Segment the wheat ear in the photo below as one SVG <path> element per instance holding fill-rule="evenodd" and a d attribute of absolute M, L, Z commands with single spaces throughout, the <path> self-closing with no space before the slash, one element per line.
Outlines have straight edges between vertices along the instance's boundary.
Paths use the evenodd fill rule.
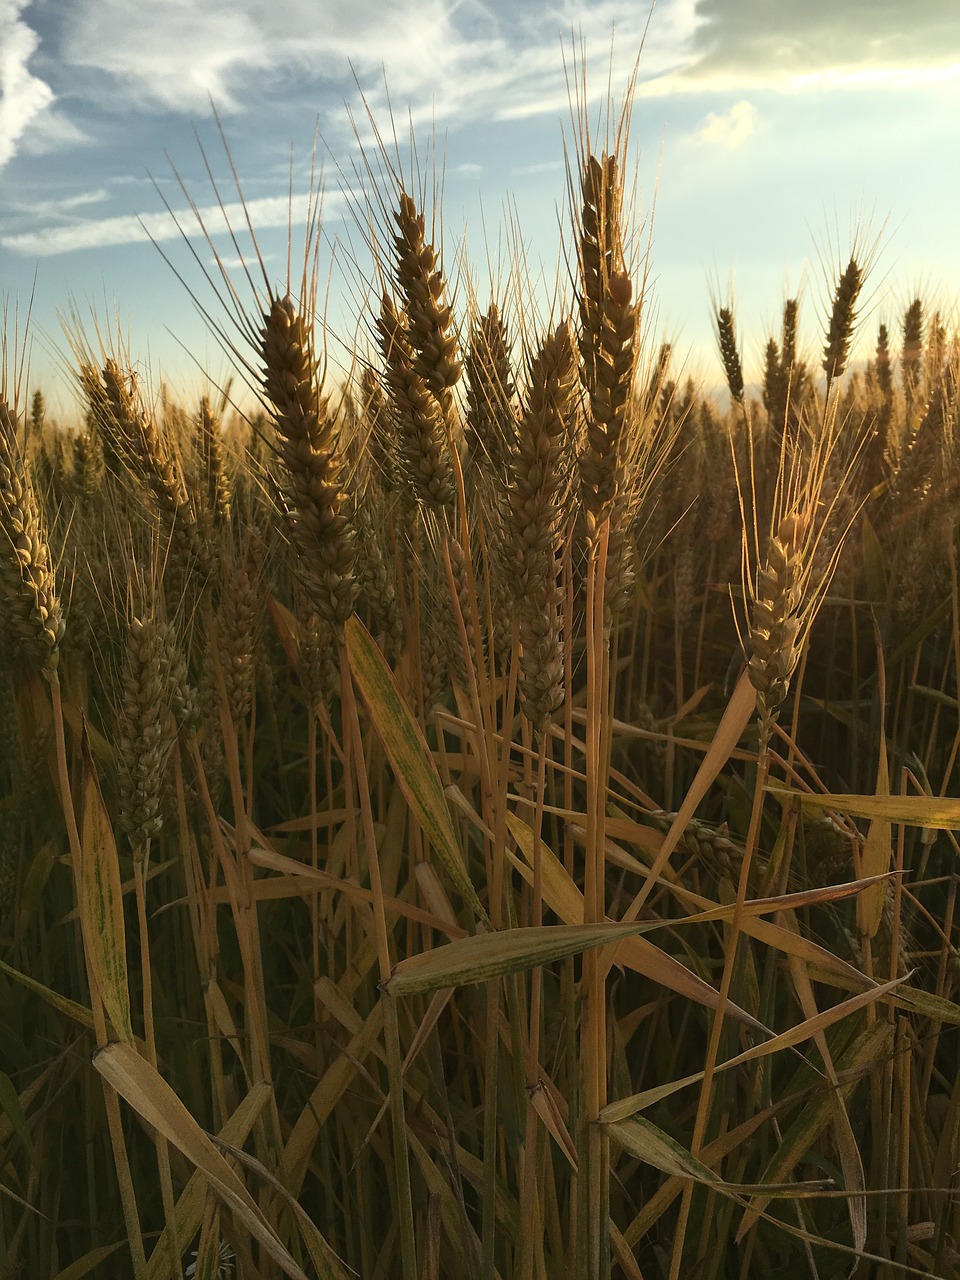
<path fill-rule="evenodd" d="M 135 377 L 111 359 L 106 362 L 102 376 L 114 439 L 112 443 L 117 454 L 130 470 L 152 493 L 169 532 L 175 577 L 175 595 L 196 569 L 205 580 L 213 564 L 213 548 L 199 520 L 197 507 L 187 487 L 177 455 L 166 435 L 161 433 L 152 414 L 147 412 L 140 398 Z"/>
<path fill-rule="evenodd" d="M 352 615 L 358 591 L 355 572 L 356 536 L 351 517 L 337 426 L 320 391 L 319 371 L 308 324 L 289 296 L 274 299 L 261 325 L 261 350 L 264 391 L 273 408 L 283 466 L 293 540 L 300 556 L 299 571 L 320 616 L 339 627 Z"/>
<path fill-rule="evenodd" d="M 748 667 L 749 677 L 756 690 L 761 747 L 768 742 L 789 688 L 789 684 L 799 658 L 800 616 L 805 576 L 802 552 L 807 523 L 802 516 L 794 514 L 783 519 L 771 539 L 765 562 L 759 573 L 749 628 L 749 638 L 752 652 Z"/>
<path fill-rule="evenodd" d="M 587 442 L 579 460 L 583 498 L 589 519 L 596 525 L 608 517 L 623 484 L 623 437 L 628 404 L 634 385 L 638 315 L 631 280 L 625 268 L 621 230 L 622 182 L 617 156 L 606 154 L 599 161 L 594 155 L 587 156 L 582 179 L 582 206 L 579 250 L 581 277 L 579 296 L 580 329 L 578 336 L 582 377 L 588 400 Z"/>
<path fill-rule="evenodd" d="M 824 351 L 823 366 L 826 376 L 828 389 L 835 379 L 841 377 L 846 367 L 857 316 L 857 303 L 864 280 L 865 270 L 852 256 L 837 282 Z"/>
<path fill-rule="evenodd" d="M 42 521 L 41 512 L 19 444 L 15 416 L 4 399 L 0 398 L 0 521 L 2 525 L 0 555 L 0 583 L 17 640 L 38 663 L 48 677 L 55 672 L 59 661 L 60 645 L 65 633 L 65 622 L 57 591 L 51 556 Z"/>
<path fill-rule="evenodd" d="M 569 405 L 575 381 L 575 356 L 570 326 L 564 323 L 546 337 L 530 366 L 529 387 L 510 470 L 509 496 L 517 577 L 516 584 L 520 618 L 521 664 L 520 695 L 524 712 L 539 730 L 562 700 L 564 664 L 560 621 L 562 594 L 558 585 L 558 559 L 563 537 L 563 501 L 568 484 L 564 463 Z"/>
<path fill-rule="evenodd" d="M 425 505 L 438 511 L 453 510 L 456 498 L 456 485 L 449 452 L 448 435 L 440 405 L 419 368 L 408 330 L 406 318 L 396 307 L 389 295 L 384 294 L 377 323 L 377 329 L 386 368 L 386 382 L 391 395 L 403 468 L 411 492 Z"/>
<path fill-rule="evenodd" d="M 516 441 L 516 422 L 512 402 L 515 391 L 509 355 L 508 333 L 496 304 L 491 304 L 487 312 L 476 320 L 471 329 L 470 343 L 466 358 L 468 457 L 485 472 L 489 468 L 495 475 L 503 476 L 507 458 Z"/>
<path fill-rule="evenodd" d="M 745 387 L 733 313 L 729 307 L 723 307 L 716 312 L 716 321 L 720 351 L 727 383 L 731 396 L 735 402 L 742 405 Z"/>
<path fill-rule="evenodd" d="M 446 286 L 436 248 L 426 239 L 424 215 L 418 211 L 415 201 L 401 190 L 398 208 L 393 216 L 398 230 L 394 237 L 397 282 L 404 298 L 410 344 L 415 354 L 414 367 L 440 406 L 445 422 L 452 423 L 452 390 L 459 380 L 462 370 L 450 307 L 446 300 Z"/>

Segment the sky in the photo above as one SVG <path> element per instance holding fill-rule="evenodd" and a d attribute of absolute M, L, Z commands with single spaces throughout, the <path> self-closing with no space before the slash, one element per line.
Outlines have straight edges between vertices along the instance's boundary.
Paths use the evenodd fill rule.
<path fill-rule="evenodd" d="M 0 0 L 0 295 L 5 303 L 8 395 L 29 309 L 29 379 L 67 419 L 75 410 L 72 343 L 115 350 L 119 341 L 144 379 L 190 397 L 207 377 L 222 384 L 230 364 L 200 307 L 221 327 L 227 319 L 204 274 L 215 270 L 212 248 L 199 236 L 197 209 L 227 267 L 251 248 L 230 243 L 210 175 L 235 226 L 242 226 L 232 161 L 268 274 L 278 286 L 285 276 L 290 213 L 295 244 L 301 244 L 315 143 L 324 186 L 319 266 L 332 356 L 353 346 L 369 267 L 364 241 L 364 157 L 376 156 L 375 131 L 391 146 L 396 126 L 403 170 L 413 172 L 404 144 L 412 129 L 427 191 L 442 187 L 441 247 L 458 317 L 466 314 L 470 277 L 480 306 L 504 288 L 505 264 L 522 249 L 527 294 L 549 309 L 569 232 L 565 148 L 572 146 L 571 72 L 596 129 L 608 91 L 618 103 L 640 53 L 630 133 L 639 247 L 648 252 L 647 341 L 673 343 L 675 367 L 709 386 L 720 379 L 711 324 L 711 299 L 732 297 L 747 370 L 756 370 L 787 298 L 799 293 L 808 355 L 816 360 L 834 279 L 856 245 L 874 261 L 861 315 L 865 343 L 883 320 L 895 331 L 907 302 L 919 293 L 953 325 L 960 270 L 960 3 L 941 0 L 660 0 L 654 5 L 603 0 L 77 0 Z M 238 302 L 256 316 L 254 293 L 239 275 Z"/>

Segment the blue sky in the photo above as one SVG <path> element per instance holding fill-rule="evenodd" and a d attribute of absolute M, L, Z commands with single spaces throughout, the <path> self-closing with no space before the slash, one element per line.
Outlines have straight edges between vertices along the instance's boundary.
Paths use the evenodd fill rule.
<path fill-rule="evenodd" d="M 615 96 L 626 82 L 648 23 L 632 124 L 643 216 L 653 205 L 651 339 L 669 338 L 692 372 L 715 382 L 709 291 L 732 286 L 747 366 L 756 367 L 785 297 L 800 290 L 810 355 L 816 351 L 826 305 L 824 272 L 849 252 L 852 233 L 882 236 L 863 326 L 868 335 L 881 319 L 895 326 L 906 302 L 919 291 L 952 320 L 960 269 L 960 3 L 949 0 L 659 0 L 651 15 L 644 4 L 463 0 L 0 0 L 0 290 L 8 305 L 8 336 L 33 293 L 31 379 L 69 414 L 71 361 L 59 318 L 75 309 L 88 334 L 120 331 L 135 362 L 156 383 L 161 372 L 177 393 L 192 394 L 203 368 L 221 380 L 227 363 L 176 275 L 147 235 L 146 226 L 204 302 L 212 300 L 163 200 L 188 231 L 196 228 L 172 167 L 201 209 L 214 203 L 196 135 L 221 181 L 230 176 L 209 104 L 220 114 L 268 269 L 280 279 L 285 268 L 291 153 L 297 218 L 304 207 L 315 128 L 327 176 L 322 273 L 331 273 L 330 325 L 349 344 L 353 322 L 350 257 L 363 258 L 343 184 L 350 186 L 359 149 L 351 118 L 367 133 L 362 95 L 381 129 L 390 132 L 390 105 L 402 130 L 411 118 L 424 155 L 434 132 L 445 158 L 443 233 L 445 261 L 452 265 L 463 240 L 485 306 L 488 257 L 496 259 L 507 219 L 518 224 L 530 272 L 553 282 L 559 258 L 566 182 L 563 147 L 571 126 L 563 56 L 576 32 L 596 110 L 610 78 Z M 203 264 L 211 251 L 192 241 Z"/>

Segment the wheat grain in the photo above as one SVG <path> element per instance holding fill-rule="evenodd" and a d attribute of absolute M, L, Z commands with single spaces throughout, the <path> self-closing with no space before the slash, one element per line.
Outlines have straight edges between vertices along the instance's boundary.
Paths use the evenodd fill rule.
<path fill-rule="evenodd" d="M 903 340 L 901 358 L 901 377 L 905 393 L 911 403 L 916 399 L 922 382 L 923 360 L 923 335 L 924 327 L 922 298 L 917 297 L 910 303 L 905 312 L 902 323 Z"/>
<path fill-rule="evenodd" d="M 249 714 L 253 703 L 263 610 L 263 591 L 256 565 L 248 545 L 229 565 L 225 572 L 217 618 L 217 641 L 228 706 L 235 726 L 241 724 Z"/>
<path fill-rule="evenodd" d="M 225 469 L 221 422 L 211 408 L 209 397 L 202 396 L 197 421 L 197 442 L 200 461 L 202 480 L 200 488 L 203 495 L 203 509 L 211 514 L 215 526 L 221 526 L 229 522 L 231 511 L 231 500 L 229 480 Z"/>
<path fill-rule="evenodd" d="M 123 464 L 154 496 L 170 540 L 172 573 L 168 593 L 173 606 L 181 599 L 188 583 L 197 580 L 205 584 L 212 568 L 214 549 L 201 524 L 196 503 L 188 489 L 179 457 L 169 438 L 161 433 L 152 414 L 148 413 L 141 400 L 135 375 L 125 372 L 113 359 L 107 361 L 102 374 L 111 431 L 111 450 Z"/>

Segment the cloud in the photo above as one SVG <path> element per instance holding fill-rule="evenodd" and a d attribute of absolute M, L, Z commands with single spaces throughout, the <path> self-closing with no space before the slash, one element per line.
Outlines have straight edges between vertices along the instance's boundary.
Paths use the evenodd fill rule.
<path fill-rule="evenodd" d="M 72 0 L 63 30 L 62 53 L 67 65 L 107 77 L 100 90 L 108 98 L 118 90 L 143 109 L 160 108 L 186 113 L 207 111 L 210 97 L 226 115 L 256 104 L 266 85 L 279 85 L 287 96 L 296 96 L 297 86 L 330 79 L 349 84 L 351 60 L 361 73 L 385 67 L 400 92 L 441 70 L 458 44 L 450 10 L 442 0 L 398 0 L 386 6 L 379 0 L 354 0 L 346 6 L 335 0 L 209 0 L 199 6 L 179 0 L 97 0 L 96 5 Z"/>
<path fill-rule="evenodd" d="M 91 96 L 148 109 L 158 108 L 186 112 L 207 109 L 211 95 L 227 113 L 240 105 L 234 94 L 246 72 L 255 74 L 269 66 L 270 49 L 242 4 L 207 3 L 195 6 L 172 0 L 155 0 L 147 5 L 129 0 L 99 0 L 94 4 L 72 2 L 67 11 L 62 34 L 61 55 L 68 67 L 105 76 L 99 87 L 87 80 L 87 89 Z"/>
<path fill-rule="evenodd" d="M 222 115 L 257 115 L 267 129 L 273 112 L 329 109 L 324 131 L 349 130 L 348 116 L 338 105 L 348 98 L 362 139 L 373 140 L 366 107 L 378 122 L 394 116 L 421 128 L 437 120 L 442 128 L 484 120 L 512 120 L 555 114 L 567 119 L 571 86 L 566 79 L 575 52 L 586 60 L 592 94 L 602 98 L 608 83 L 625 83 L 643 44 L 641 77 L 646 80 L 689 65 L 696 22 L 696 0 L 661 0 L 648 30 L 648 8 L 618 0 L 539 0 L 520 5 L 508 0 L 265 0 L 95 0 L 62 0 L 38 11 L 48 23 L 42 42 L 52 87 L 33 81 L 45 98 L 37 101 L 33 116 L 56 95 L 72 105 L 75 129 L 102 130 L 102 116 L 208 115 L 211 98 Z M 20 21 L 20 68 L 37 45 L 38 35 Z M 19 15 L 25 0 L 0 0 L 0 8 Z M 57 119 L 49 120 L 45 147 L 57 145 Z M 69 122 L 60 120 L 63 144 L 81 139 L 67 135 Z M 16 96 L 25 111 L 29 96 Z M 366 92 L 362 102 L 353 76 Z"/>
<path fill-rule="evenodd" d="M 10 201 L 7 205 L 7 210 L 14 215 L 28 215 L 32 220 L 70 216 L 73 210 L 104 202 L 109 196 L 105 188 L 99 188 L 94 190 L 78 192 L 72 195 L 40 200 L 24 201 Z"/>
<path fill-rule="evenodd" d="M 207 262 L 208 267 L 217 270 L 224 269 L 228 271 L 244 271 L 250 266 L 250 262 L 242 256 L 223 253 L 215 257 L 208 257 Z M 264 262 L 273 260 L 277 255 L 270 253 L 260 253 L 260 260 Z"/>
<path fill-rule="evenodd" d="M 720 149 L 732 150 L 740 147 L 756 130 L 756 109 L 749 101 L 741 100 L 733 105 L 725 114 L 709 113 L 704 122 L 694 133 L 689 140 L 695 144 Z"/>
<path fill-rule="evenodd" d="M 540 161 L 512 167 L 510 173 L 515 176 L 535 175 L 560 171 L 565 169 L 565 161 L 559 158 L 550 160 Z"/>
<path fill-rule="evenodd" d="M 89 134 L 54 105 L 40 110 L 31 120 L 21 139 L 18 151 L 31 156 L 44 156 L 91 143 L 93 139 Z"/>
<path fill-rule="evenodd" d="M 931 74 L 960 78 L 960 7 L 955 0 L 928 0 L 914 12 L 900 0 L 805 0 L 803 5 L 770 4 L 770 0 L 660 0 L 651 16 L 647 5 L 611 0 L 413 0 L 205 0 L 201 5 L 183 0 L 63 0 L 58 55 L 66 76 L 78 75 L 80 93 L 110 111 L 160 110 L 207 115 L 210 97 L 224 115 L 269 113 L 273 104 L 333 107 L 324 130 L 348 129 L 331 93 L 351 100 L 358 133 L 365 143 L 374 139 L 366 108 L 378 122 L 394 116 L 421 129 L 436 120 L 443 127 L 485 120 L 516 120 L 551 114 L 567 120 L 570 94 L 583 86 L 568 82 L 574 49 L 585 58 L 594 101 L 605 93 L 607 83 L 624 84 L 641 49 L 639 92 L 642 97 L 703 90 L 743 91 L 753 86 L 801 89 L 831 85 L 930 83 Z M 351 71 L 365 88 L 366 105 L 358 97 Z"/>
<path fill-rule="evenodd" d="M 317 86 L 335 86 L 354 100 L 361 123 L 365 116 L 352 84 L 351 67 L 364 87 L 379 119 L 388 103 L 384 80 L 400 117 L 410 109 L 416 122 L 434 115 L 446 125 L 462 119 L 516 118 L 566 109 L 568 96 L 560 45 L 581 44 L 590 66 L 598 68 L 597 91 L 603 93 L 609 64 L 615 81 L 627 76 L 642 42 L 647 22 L 646 7 L 605 0 L 585 5 L 578 0 L 541 0 L 539 4 L 486 6 L 478 0 L 296 0 L 206 0 L 202 5 L 180 0 L 96 0 L 65 0 L 60 47 L 62 65 L 82 74 L 83 92 L 97 98 L 101 105 L 207 113 L 210 96 L 224 114 L 255 110 L 279 92 L 286 100 L 311 100 Z M 661 0 L 644 49 L 644 77 L 688 62 L 684 49 L 695 24 L 695 0 Z"/>
<path fill-rule="evenodd" d="M 25 22 L 26 0 L 0 0 L 0 166 L 18 150 L 49 151 L 83 142 L 87 132 L 101 134 L 104 123 L 142 113 L 144 124 L 166 112 L 207 118 L 211 97 L 223 115 L 246 115 L 250 131 L 287 130 L 296 113 L 309 120 L 321 109 L 324 135 L 339 150 L 351 128 L 342 101 L 351 103 L 358 134 L 368 144 L 375 136 L 366 111 L 389 132 L 391 112 L 403 133 L 408 122 L 418 129 L 551 116 L 569 122 L 569 98 L 583 92 L 573 54 L 586 60 L 591 111 L 612 86 L 625 84 L 640 50 L 639 97 L 721 90 L 742 96 L 753 88 L 892 87 L 960 80 L 960 7 L 955 0 L 928 0 L 912 9 L 900 0 L 804 0 L 802 7 L 761 0 L 659 0 L 651 17 L 647 4 L 624 0 L 352 0 L 98 0 L 63 0 L 36 8 L 44 39 Z M 27 68 L 33 55 L 47 57 L 33 73 Z M 723 143 L 746 133 L 743 119 Z M 367 95 L 362 102 L 353 74 Z"/>
<path fill-rule="evenodd" d="M 874 86 L 881 80 L 908 85 L 938 69 L 950 79 L 960 75 L 960 9 L 955 0 L 926 0 L 922 6 L 905 6 L 901 0 L 804 0 L 804 4 L 772 4 L 767 0 L 697 0 L 698 21 L 693 38 L 695 61 L 680 78 L 726 87 L 750 85 L 799 88 L 836 83 L 856 84 L 863 73 Z"/>
<path fill-rule="evenodd" d="M 256 231 L 302 223 L 313 213 L 315 200 L 307 194 L 293 197 L 292 205 L 287 196 L 272 197 L 205 206 L 197 209 L 184 208 L 142 216 L 122 215 L 77 222 L 64 226 L 49 227 L 34 231 L 0 235 L 0 243 L 5 249 L 28 256 L 44 257 L 87 249 L 99 249 L 152 241 L 160 242 L 186 238 L 227 236 L 232 228 L 239 233 L 248 219 Z M 324 194 L 323 209 L 325 216 L 337 208 L 341 200 L 338 192 Z"/>
<path fill-rule="evenodd" d="M 21 20 L 21 14 L 27 6 L 26 0 L 0 0 L 0 168 L 4 167 L 15 155 L 22 137 L 36 117 L 52 104 L 55 96 L 50 86 L 29 71 L 28 64 L 39 46 L 39 36 L 29 25 Z"/>

